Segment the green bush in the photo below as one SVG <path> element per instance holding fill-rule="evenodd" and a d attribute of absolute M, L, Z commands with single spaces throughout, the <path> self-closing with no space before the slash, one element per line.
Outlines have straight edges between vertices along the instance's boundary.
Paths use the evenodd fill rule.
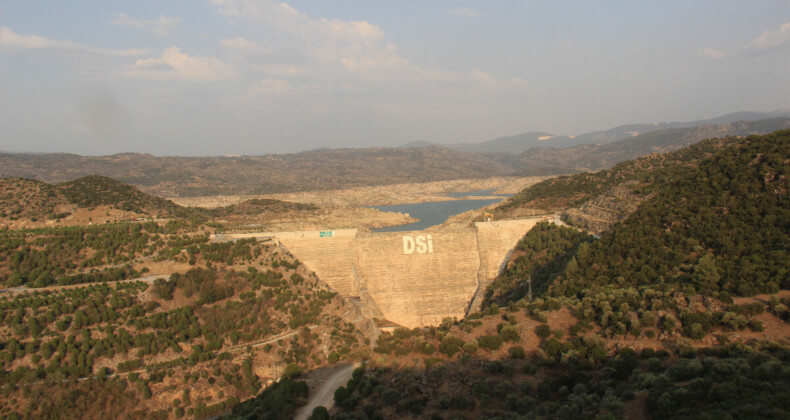
<path fill-rule="evenodd" d="M 335 391 L 334 395 L 334 399 L 335 403 L 342 406 L 345 401 L 350 397 L 350 393 L 346 387 L 341 386 Z"/>
<path fill-rule="evenodd" d="M 498 335 L 485 335 L 478 338 L 478 343 L 481 348 L 492 351 L 498 350 L 502 346 L 503 342 L 502 338 Z"/>
<path fill-rule="evenodd" d="M 506 325 L 501 328 L 499 334 L 505 342 L 517 342 L 520 338 L 518 331 L 516 327 L 511 325 Z"/>
<path fill-rule="evenodd" d="M 325 407 L 321 406 L 318 406 L 314 408 L 314 409 L 308 420 L 329 420 L 330 416 L 328 411 Z"/>
<path fill-rule="evenodd" d="M 302 371 L 301 367 L 294 363 L 289 363 L 286 367 L 282 376 L 285 379 L 292 379 L 301 375 Z"/>
<path fill-rule="evenodd" d="M 478 350 L 479 346 L 478 341 L 473 339 L 463 345 L 463 349 L 465 353 L 470 354 L 475 354 Z"/>
<path fill-rule="evenodd" d="M 513 346 L 508 349 L 508 352 L 511 358 L 516 359 L 523 359 L 527 356 L 526 355 L 525 349 L 521 346 Z"/>
<path fill-rule="evenodd" d="M 539 337 L 543 339 L 544 339 L 548 338 L 551 334 L 552 332 L 550 328 L 547 324 L 541 324 L 537 326 L 536 326 L 534 330 L 535 334 Z"/>
<path fill-rule="evenodd" d="M 453 336 L 449 334 L 444 336 L 444 337 L 439 345 L 439 351 L 447 356 L 452 357 L 461 350 L 462 346 L 464 345 L 464 341 L 459 338 Z"/>

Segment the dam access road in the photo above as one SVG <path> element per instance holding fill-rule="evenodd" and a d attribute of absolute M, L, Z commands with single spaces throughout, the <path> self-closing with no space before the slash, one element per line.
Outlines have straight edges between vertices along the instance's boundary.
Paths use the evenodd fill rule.
<path fill-rule="evenodd" d="M 364 233 L 353 229 L 283 232 L 264 232 L 237 234 L 219 234 L 212 238 L 216 241 L 229 241 L 244 238 L 269 238 L 277 241 L 328 285 L 343 296 L 359 304 L 367 316 L 410 328 L 437 325 L 445 318 L 461 318 L 468 313 L 479 309 L 486 288 L 502 270 L 518 240 L 541 220 L 553 221 L 557 218 L 538 217 L 525 219 L 478 222 L 471 227 L 385 233 Z"/>

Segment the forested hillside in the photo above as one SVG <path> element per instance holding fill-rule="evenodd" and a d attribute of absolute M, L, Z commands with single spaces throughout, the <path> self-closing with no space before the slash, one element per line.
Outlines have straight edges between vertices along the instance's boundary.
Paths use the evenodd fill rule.
<path fill-rule="evenodd" d="M 447 319 L 440 327 L 415 330 L 399 329 L 380 338 L 375 351 L 381 354 L 334 396 L 342 410 L 335 418 L 345 419 L 410 417 L 471 419 L 476 418 L 626 418 L 637 419 L 718 418 L 786 418 L 790 413 L 790 323 L 790 228 L 789 174 L 790 164 L 790 130 L 768 135 L 707 142 L 675 154 L 629 162 L 597 179 L 598 174 L 567 178 L 573 182 L 546 184 L 530 197 L 552 197 L 551 188 L 569 188 L 587 195 L 586 185 L 592 185 L 592 193 L 610 178 L 638 180 L 646 198 L 632 215 L 597 239 L 571 228 L 541 223 L 519 242 L 506 268 L 490 288 L 482 311 L 459 321 Z M 527 295 L 531 278 L 533 299 Z"/>
<path fill-rule="evenodd" d="M 553 294 L 572 295 L 594 285 L 602 286 L 611 284 L 636 286 L 652 284 L 672 285 L 710 294 L 721 291 L 736 295 L 771 293 L 790 286 L 790 237 L 787 233 L 790 216 L 790 206 L 787 195 L 790 148 L 790 130 L 767 135 L 736 139 L 709 140 L 679 151 L 663 155 L 655 155 L 623 163 L 610 170 L 549 180 L 523 191 L 498 210 L 505 213 L 511 207 L 526 206 L 567 207 L 602 194 L 613 186 L 630 182 L 629 188 L 644 199 L 635 212 L 603 234 L 598 242 L 579 245 L 563 270 L 553 270 L 559 281 L 553 289 Z M 513 268 L 520 266 L 517 259 L 495 285 L 511 277 Z M 516 250 L 532 237 L 539 237 L 545 229 L 537 229 L 528 234 Z M 533 252 L 549 252 L 546 245 Z M 555 248 L 560 244 L 552 240 L 551 246 Z"/>
<path fill-rule="evenodd" d="M 693 166 L 679 167 L 663 180 L 654 197 L 646 201 L 625 221 L 604 234 L 601 239 L 588 248 L 581 249 L 562 277 L 553 293 L 572 294 L 594 284 L 642 285 L 660 283 L 692 286 L 695 290 L 708 294 L 719 291 L 742 295 L 777 292 L 780 288 L 790 288 L 790 198 L 787 193 L 790 188 L 790 130 L 768 135 L 750 137 Z"/>
<path fill-rule="evenodd" d="M 31 418 L 205 418 L 217 414 L 254 395 L 268 382 L 307 369 L 359 356 L 366 348 L 362 332 L 343 318 L 355 310 L 280 247 L 252 239 L 219 243 L 209 243 L 205 229 L 175 221 L 165 225 L 135 223 L 30 231 L 4 231 L 0 236 L 0 281 L 5 286 L 28 286 L 27 290 L 4 289 L 0 297 L 0 382 L 5 397 L 0 400 L 0 416 Z M 173 274 L 125 281 L 150 271 L 166 267 Z"/>
<path fill-rule="evenodd" d="M 692 164 L 738 142 L 738 138 L 726 138 L 722 139 L 709 139 L 677 151 L 663 154 L 657 153 L 620 163 L 610 169 L 564 176 L 547 180 L 523 190 L 497 208 L 496 213 L 505 216 L 509 210 L 520 208 L 543 209 L 554 211 L 561 211 L 581 204 L 594 197 L 601 195 L 614 186 L 626 184 L 630 181 L 636 181 L 643 185 L 658 182 L 651 190 L 660 187 L 672 171 L 682 170 L 683 165 Z"/>

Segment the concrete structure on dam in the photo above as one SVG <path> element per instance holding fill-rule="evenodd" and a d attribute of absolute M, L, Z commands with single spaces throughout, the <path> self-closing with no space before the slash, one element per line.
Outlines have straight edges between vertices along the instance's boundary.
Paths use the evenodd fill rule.
<path fill-rule="evenodd" d="M 543 218 L 477 222 L 474 227 L 425 231 L 413 231 L 386 233 L 363 233 L 354 229 L 289 232 L 266 232 L 217 236 L 218 240 L 229 240 L 247 237 L 275 238 L 322 280 L 345 297 L 359 301 L 369 316 L 390 321 L 409 328 L 438 324 L 445 317 L 461 318 L 470 310 L 479 308 L 485 289 L 501 270 L 519 239 Z"/>

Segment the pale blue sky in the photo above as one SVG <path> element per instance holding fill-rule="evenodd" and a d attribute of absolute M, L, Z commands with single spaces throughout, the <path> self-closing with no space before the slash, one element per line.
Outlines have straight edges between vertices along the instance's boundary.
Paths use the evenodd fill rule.
<path fill-rule="evenodd" d="M 578 134 L 626 123 L 696 120 L 742 110 L 771 111 L 790 107 L 790 1 L 517 1 L 366 1 L 170 0 L 125 2 L 105 1 L 0 1 L 0 151 L 67 152 L 96 155 L 124 152 L 144 152 L 159 155 L 209 155 L 285 153 L 321 147 L 393 146 L 419 140 L 443 143 L 476 142 L 527 131 Z"/>

